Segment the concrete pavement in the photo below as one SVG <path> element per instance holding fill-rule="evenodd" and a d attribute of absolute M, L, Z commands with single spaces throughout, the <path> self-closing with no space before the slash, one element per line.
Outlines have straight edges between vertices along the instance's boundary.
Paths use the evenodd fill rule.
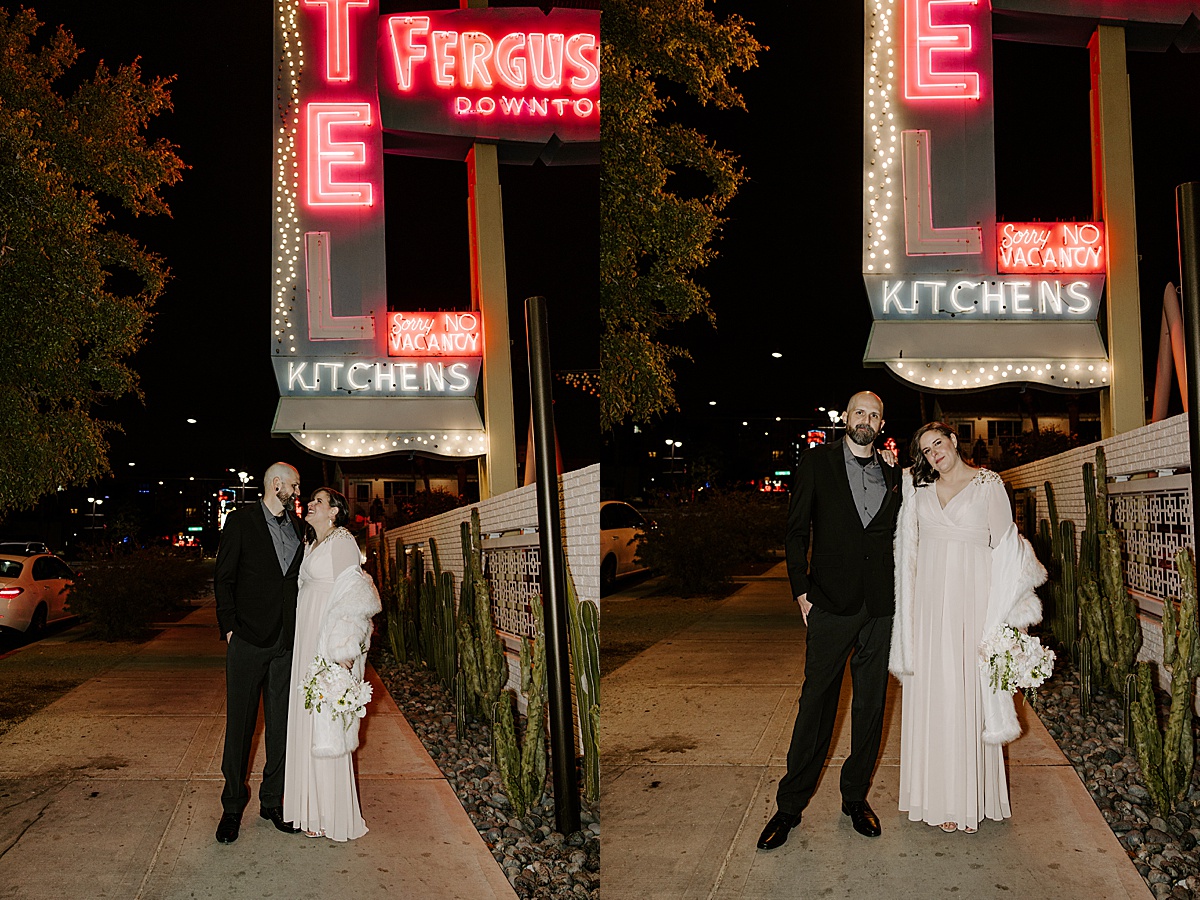
<path fill-rule="evenodd" d="M 782 775 L 804 668 L 804 627 L 781 563 L 763 576 L 753 578 L 706 617 L 653 646 L 602 679 L 602 798 L 606 820 L 603 844 L 603 895 L 606 900 L 689 900 L 854 897 L 907 898 L 958 897 L 1054 900 L 1146 900 L 1153 896 L 1105 822 L 1077 775 L 1033 712 L 1020 704 L 1024 735 L 1007 748 L 1013 818 L 1001 823 L 983 821 L 977 835 L 951 834 L 909 820 L 898 809 L 900 684 L 890 681 L 884 743 L 869 800 L 881 819 L 883 834 L 874 840 L 857 835 L 841 811 L 836 771 L 849 750 L 849 675 L 844 680 L 842 705 L 827 770 L 801 824 L 781 849 L 758 852 L 756 838 L 774 810 L 774 788 Z M 601 614 L 621 603 L 636 603 L 638 591 L 606 597 Z"/>
<path fill-rule="evenodd" d="M 483 900 L 516 896 L 455 795 L 372 669 L 373 699 L 356 758 L 360 796 L 369 834 L 347 844 L 280 833 L 258 815 L 257 789 L 263 762 L 261 722 L 252 764 L 251 797 L 237 842 L 223 846 L 214 840 L 223 782 L 220 767 L 224 730 L 224 647 L 216 638 L 215 608 L 211 601 L 113 667 L 76 688 L 0 738 L 0 897 L 54 900 L 102 898 L 173 900 L 184 898 L 455 898 Z"/>

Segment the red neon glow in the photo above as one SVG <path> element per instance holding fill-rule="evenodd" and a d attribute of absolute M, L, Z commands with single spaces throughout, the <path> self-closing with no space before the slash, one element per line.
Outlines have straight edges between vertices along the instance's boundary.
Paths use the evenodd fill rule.
<path fill-rule="evenodd" d="M 552 90 L 560 88 L 563 82 L 563 65 L 564 35 L 558 34 L 530 33 L 528 37 L 529 45 L 530 75 L 535 86 L 541 90 Z"/>
<path fill-rule="evenodd" d="M 528 68 L 524 52 L 526 44 L 526 34 L 518 32 L 513 32 L 502 37 L 497 45 L 496 58 L 497 74 L 502 83 L 514 90 L 523 90 L 528 82 Z"/>
<path fill-rule="evenodd" d="M 334 128 L 357 127 L 372 127 L 373 121 L 371 105 L 367 103 L 338 103 L 326 102 L 307 104 L 307 172 L 308 204 L 313 205 L 350 206 L 371 206 L 373 199 L 371 182 L 336 181 L 334 168 L 353 165 L 362 166 L 366 161 L 366 146 L 364 142 L 334 141 L 332 134 Z"/>
<path fill-rule="evenodd" d="M 372 4 L 372 0 L 303 0 L 306 6 L 325 6 L 326 46 L 326 80 L 333 82 L 347 82 L 351 80 L 351 29 L 349 20 L 351 8 L 369 8 Z"/>
<path fill-rule="evenodd" d="M 933 224 L 930 134 L 928 130 L 907 130 L 902 133 L 903 196 L 906 254 L 910 256 L 976 254 L 982 253 L 982 229 L 977 226 L 935 228 Z"/>
<path fill-rule="evenodd" d="M 482 32 L 464 32 L 462 36 L 463 78 L 464 87 L 469 88 L 477 87 L 490 88 L 494 83 L 487 64 L 493 53 L 493 43 L 490 37 Z"/>
<path fill-rule="evenodd" d="M 437 30 L 432 33 L 431 40 L 433 55 L 433 73 L 434 83 L 440 87 L 453 87 L 457 80 L 453 72 L 456 64 L 456 56 L 453 52 L 458 47 L 458 32 Z"/>
<path fill-rule="evenodd" d="M 1000 223 L 997 228 L 997 269 L 999 273 L 1085 274 L 1105 272 L 1104 225 L 1100 223 Z"/>
<path fill-rule="evenodd" d="M 451 356 L 482 356 L 482 334 L 479 314 L 475 312 L 444 312 L 392 312 L 387 314 L 388 355 L 406 357 Z"/>
<path fill-rule="evenodd" d="M 566 61 L 582 74 L 571 77 L 570 81 L 572 89 L 578 92 L 585 92 L 598 85 L 600 76 L 598 63 L 593 60 L 598 60 L 598 43 L 595 35 L 583 33 L 573 35 L 566 41 Z"/>
<path fill-rule="evenodd" d="M 586 32 L 572 34 L 513 31 L 498 36 L 479 31 L 430 30 L 429 16 L 391 16 L 387 21 L 397 89 L 408 92 L 419 86 L 417 71 L 421 62 L 430 69 L 428 80 L 437 87 L 448 89 L 489 88 L 498 83 L 516 92 L 532 88 L 544 91 L 568 89 L 577 93 L 587 93 L 599 84 L 599 41 L 597 35 Z"/>
<path fill-rule="evenodd" d="M 970 22 L 934 23 L 934 13 L 944 7 L 969 6 L 976 8 L 969 15 L 978 15 L 978 0 L 904 0 L 904 71 L 905 95 L 908 100 L 980 99 L 980 74 L 976 71 L 956 71 L 954 66 L 962 66 L 972 49 L 973 28 Z M 943 61 L 949 70 L 941 70 L 938 63 Z"/>
<path fill-rule="evenodd" d="M 404 91 L 410 90 L 413 86 L 413 65 L 427 58 L 427 46 L 422 42 L 413 40 L 428 34 L 431 19 L 427 16 L 395 16 L 388 19 L 388 25 L 398 88 Z"/>

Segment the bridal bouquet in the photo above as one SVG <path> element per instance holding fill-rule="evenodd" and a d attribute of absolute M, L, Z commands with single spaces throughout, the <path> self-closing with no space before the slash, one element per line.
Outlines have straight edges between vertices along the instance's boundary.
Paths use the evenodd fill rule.
<path fill-rule="evenodd" d="M 300 688 L 305 700 L 305 708 L 317 713 L 324 713 L 347 729 L 355 719 L 365 717 L 366 707 L 373 693 L 369 681 L 356 679 L 352 671 L 317 654 L 305 674 L 305 678 Z"/>
<path fill-rule="evenodd" d="M 1019 689 L 1031 689 L 1040 686 L 1052 672 L 1055 655 L 1053 651 L 1043 646 L 1037 636 L 1031 636 L 1010 625 L 1002 624 L 984 636 L 979 649 L 979 661 L 987 667 L 991 686 L 998 691 L 1011 693 Z"/>

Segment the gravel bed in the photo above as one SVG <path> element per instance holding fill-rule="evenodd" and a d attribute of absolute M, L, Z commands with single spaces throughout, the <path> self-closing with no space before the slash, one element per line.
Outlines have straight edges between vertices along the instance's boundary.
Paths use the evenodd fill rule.
<path fill-rule="evenodd" d="M 1160 817 L 1145 787 L 1133 747 L 1124 745 L 1122 699 L 1103 693 L 1093 699 L 1090 714 L 1082 715 L 1077 674 L 1061 652 L 1056 673 L 1037 691 L 1033 707 L 1074 768 L 1112 830 L 1157 899 L 1200 900 L 1200 859 L 1196 848 L 1200 840 L 1200 767 L 1194 770 L 1188 795 L 1170 816 Z"/>
<path fill-rule="evenodd" d="M 566 835 L 556 832 L 551 778 L 543 802 L 521 819 L 516 818 L 501 787 L 499 773 L 492 761 L 490 726 L 471 721 L 464 736 L 457 735 L 454 699 L 429 670 L 413 664 L 398 664 L 387 649 L 372 648 L 370 659 L 385 686 L 454 791 L 519 897 L 541 900 L 598 900 L 600 893 L 600 829 L 598 808 L 581 799 L 581 831 Z"/>

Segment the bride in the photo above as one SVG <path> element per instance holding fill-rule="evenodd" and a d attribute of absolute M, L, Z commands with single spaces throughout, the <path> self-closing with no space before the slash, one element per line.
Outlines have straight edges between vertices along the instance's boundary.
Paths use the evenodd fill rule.
<path fill-rule="evenodd" d="M 308 539 L 300 574 L 290 694 L 284 792 L 284 818 L 304 830 L 308 836 L 344 841 L 360 837 L 368 831 L 361 813 L 355 780 L 352 752 L 357 748 L 359 718 L 353 718 L 348 728 L 323 728 L 322 713 L 305 708 L 304 687 L 312 660 L 318 655 L 349 670 L 357 681 L 363 678 L 372 625 L 371 618 L 382 608 L 372 580 L 361 570 L 358 543 L 345 526 L 350 519 L 347 498 L 331 488 L 319 488 L 311 497 L 305 517 Z"/>

